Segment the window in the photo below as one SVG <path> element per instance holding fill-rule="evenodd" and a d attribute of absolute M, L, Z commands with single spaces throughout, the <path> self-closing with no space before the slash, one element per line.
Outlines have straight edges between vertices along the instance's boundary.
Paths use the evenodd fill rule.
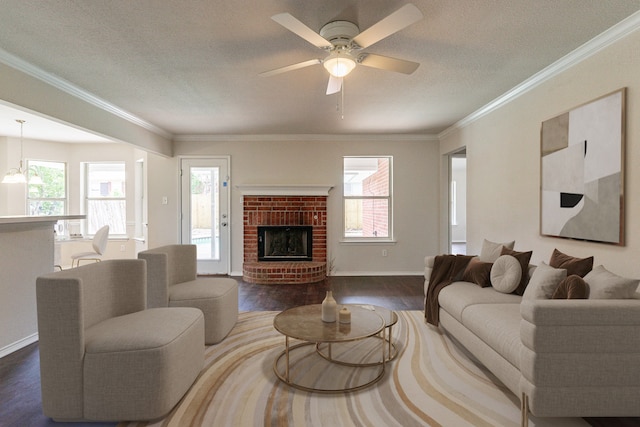
<path fill-rule="evenodd" d="M 343 171 L 344 193 L 344 237 L 356 239 L 375 239 L 388 240 L 392 238 L 391 215 L 392 208 L 391 189 L 392 157 L 345 157 Z"/>
<path fill-rule="evenodd" d="M 45 215 L 49 216 L 54 215 L 65 215 L 67 211 L 67 197 L 66 164 L 62 162 L 27 160 L 28 179 L 27 208 L 28 215 Z M 42 180 L 42 184 L 33 184 L 33 179 L 36 175 Z"/>
<path fill-rule="evenodd" d="M 117 163 L 85 163 L 85 212 L 87 216 L 85 233 L 92 236 L 100 228 L 105 225 L 109 225 L 111 235 L 126 235 L 126 207 L 125 190 L 126 186 L 125 171 L 125 162 Z"/>

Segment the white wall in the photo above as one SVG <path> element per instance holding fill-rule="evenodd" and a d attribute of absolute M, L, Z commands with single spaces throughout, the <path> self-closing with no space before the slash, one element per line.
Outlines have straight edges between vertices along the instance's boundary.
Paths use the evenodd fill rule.
<path fill-rule="evenodd" d="M 334 259 L 335 275 L 373 274 L 422 274 L 424 254 L 436 253 L 438 242 L 438 172 L 439 151 L 437 142 L 414 138 L 398 138 L 392 139 L 353 137 L 341 137 L 334 140 L 265 141 L 184 141 L 175 143 L 176 156 L 202 156 L 229 155 L 231 159 L 231 273 L 241 275 L 243 258 L 242 195 L 236 186 L 242 184 L 321 184 L 333 185 L 328 201 L 328 255 Z M 342 205 L 342 157 L 349 155 L 393 155 L 393 192 L 395 244 L 353 244 L 341 243 Z M 178 160 L 149 155 L 150 206 L 149 211 L 149 248 L 178 241 Z M 162 195 L 168 196 L 169 205 L 159 205 Z M 388 257 L 382 257 L 382 249 L 387 249 Z"/>
<path fill-rule="evenodd" d="M 177 157 L 170 158 L 149 154 L 148 159 L 147 177 L 148 187 L 148 247 L 153 248 L 170 244 L 180 243 L 179 229 L 179 209 L 180 205 L 179 194 L 179 162 Z M 162 199 L 167 196 L 167 205 L 162 205 Z"/>
<path fill-rule="evenodd" d="M 532 263 L 547 262 L 554 248 L 577 257 L 595 255 L 595 265 L 602 264 L 615 273 L 640 278 L 640 268 L 634 261 L 640 254 L 640 171 L 637 166 L 640 153 L 640 123 L 638 111 L 640 98 L 640 31 L 619 41 L 557 76 L 543 83 L 511 102 L 473 122 L 444 136 L 441 142 L 442 155 L 461 147 L 467 147 L 468 197 L 467 201 L 468 253 L 479 253 L 483 238 L 495 241 L 516 240 L 515 250 L 533 250 Z M 623 87 L 627 87 L 626 186 L 626 243 L 625 247 L 539 236 L 540 191 L 540 122 Z"/>

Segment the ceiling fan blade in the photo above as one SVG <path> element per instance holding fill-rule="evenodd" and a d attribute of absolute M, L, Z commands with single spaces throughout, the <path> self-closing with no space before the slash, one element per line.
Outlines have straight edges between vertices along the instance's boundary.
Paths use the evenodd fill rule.
<path fill-rule="evenodd" d="M 332 44 L 289 13 L 282 13 L 272 16 L 271 19 L 273 20 L 305 40 L 319 48 L 324 49 L 332 49 Z"/>
<path fill-rule="evenodd" d="M 413 4 L 407 4 L 372 26 L 365 30 L 354 38 L 353 41 L 362 48 L 366 48 L 388 36 L 405 28 L 423 18 L 422 12 Z"/>
<path fill-rule="evenodd" d="M 330 95 L 338 92 L 341 90 L 343 79 L 342 77 L 335 77 L 332 75 L 330 75 L 327 88 L 326 95 Z"/>
<path fill-rule="evenodd" d="M 278 74 L 299 69 L 318 64 L 322 64 L 322 60 L 318 59 L 314 59 L 302 62 L 279 68 L 272 70 L 263 72 L 259 74 L 260 76 L 267 77 Z"/>
<path fill-rule="evenodd" d="M 375 68 L 407 74 L 411 74 L 418 68 L 420 64 L 415 62 L 380 55 L 364 53 L 358 57 L 358 62 L 362 65 Z"/>

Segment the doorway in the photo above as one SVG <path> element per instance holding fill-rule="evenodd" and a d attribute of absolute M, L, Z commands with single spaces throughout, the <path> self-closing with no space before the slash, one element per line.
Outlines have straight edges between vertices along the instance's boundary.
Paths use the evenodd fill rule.
<path fill-rule="evenodd" d="M 197 274 L 228 274 L 229 270 L 229 191 L 228 158 L 182 158 L 181 166 L 181 244 L 194 244 L 197 248 Z"/>
<path fill-rule="evenodd" d="M 466 149 L 449 154 L 449 253 L 454 254 L 466 254 L 466 232 L 467 234 L 466 207 L 467 177 L 466 164 Z"/>

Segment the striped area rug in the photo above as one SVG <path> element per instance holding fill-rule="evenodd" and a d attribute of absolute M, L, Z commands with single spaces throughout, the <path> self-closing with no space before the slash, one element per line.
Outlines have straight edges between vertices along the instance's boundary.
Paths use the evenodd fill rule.
<path fill-rule="evenodd" d="M 278 380 L 273 370 L 274 359 L 284 350 L 284 337 L 272 328 L 275 312 L 243 312 L 231 333 L 222 343 L 207 348 L 204 370 L 184 399 L 166 418 L 152 423 L 121 423 L 118 427 L 161 426 L 396 426 L 402 427 L 415 426 L 520 426 L 520 411 L 518 399 L 472 358 L 437 329 L 426 325 L 421 311 L 400 311 L 398 324 L 393 328 L 393 339 L 399 353 L 395 360 L 388 363 L 384 378 L 368 388 L 350 393 L 323 394 L 306 392 L 291 388 Z M 529 426 L 589 426 L 580 418 L 537 419 L 531 416 Z M 309 371 L 323 363 L 311 345 L 300 349 L 299 363 L 309 363 Z M 326 371 L 320 377 L 340 377 Z M 370 339 L 370 344 L 380 340 Z"/>

